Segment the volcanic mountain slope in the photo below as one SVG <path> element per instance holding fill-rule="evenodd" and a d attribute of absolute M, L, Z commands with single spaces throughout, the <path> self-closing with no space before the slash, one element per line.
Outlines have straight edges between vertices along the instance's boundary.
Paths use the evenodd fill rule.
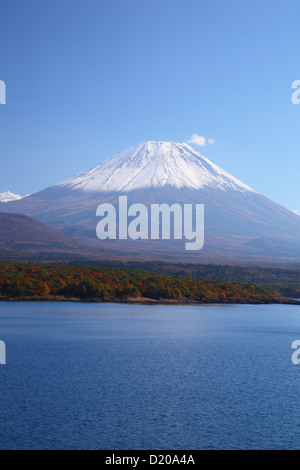
<path fill-rule="evenodd" d="M 184 260 L 198 262 L 215 260 L 227 262 L 233 260 L 254 261 L 266 261 L 271 259 L 300 260 L 300 217 L 256 192 L 205 158 L 188 145 L 168 142 L 155 142 L 151 141 L 117 155 L 95 167 L 68 180 L 19 201 L 0 203 L 0 211 L 18 212 L 30 215 L 58 229 L 82 243 L 100 248 L 104 247 L 113 250 L 114 254 L 127 253 L 129 256 Z M 96 236 L 96 227 L 98 220 L 96 213 L 97 205 L 107 202 L 117 205 L 119 195 L 128 195 L 128 204 L 139 203 L 147 205 L 157 203 L 205 204 L 205 248 L 198 252 L 185 252 L 183 241 L 140 240 L 134 241 L 99 241 Z"/>
<path fill-rule="evenodd" d="M 55 252 L 75 252 L 79 250 L 79 245 L 73 240 L 64 234 L 30 217 L 24 215 L 7 213 L 0 213 L 0 254 L 24 253 Z"/>

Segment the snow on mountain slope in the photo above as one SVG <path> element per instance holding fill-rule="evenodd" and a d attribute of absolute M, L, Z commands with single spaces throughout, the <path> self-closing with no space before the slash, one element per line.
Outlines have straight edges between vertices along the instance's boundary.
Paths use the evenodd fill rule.
<path fill-rule="evenodd" d="M 0 202 L 7 202 L 19 200 L 23 198 L 24 197 L 13 193 L 9 191 L 1 193 L 0 194 Z"/>
<path fill-rule="evenodd" d="M 57 187 L 79 190 L 85 192 L 127 192 L 138 189 L 147 188 L 160 188 L 168 186 L 176 188 L 186 188 L 195 189 L 212 188 L 224 190 L 232 189 L 243 193 L 254 192 L 251 188 L 241 182 L 197 152 L 191 147 L 184 143 L 160 142 L 151 141 L 121 153 L 93 168 L 61 183 Z"/>

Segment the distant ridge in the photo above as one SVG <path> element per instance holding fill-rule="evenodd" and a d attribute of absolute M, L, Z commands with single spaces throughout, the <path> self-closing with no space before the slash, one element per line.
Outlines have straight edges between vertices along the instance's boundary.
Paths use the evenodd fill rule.
<path fill-rule="evenodd" d="M 25 252 L 29 251 L 34 252 L 54 250 L 55 251 L 68 251 L 76 250 L 80 247 L 76 242 L 64 234 L 55 229 L 44 224 L 28 216 L 20 214 L 0 213 L 0 250 L 5 251 L 15 250 Z"/>

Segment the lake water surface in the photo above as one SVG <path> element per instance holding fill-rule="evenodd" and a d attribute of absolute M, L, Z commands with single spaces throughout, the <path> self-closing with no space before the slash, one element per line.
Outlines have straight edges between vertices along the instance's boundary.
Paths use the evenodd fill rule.
<path fill-rule="evenodd" d="M 115 304 L 18 302 L 0 302 L 0 340 L 5 341 L 7 349 L 7 365 L 0 365 L 0 449 L 149 449 L 179 450 L 196 449 L 300 449 L 300 367 L 292 364 L 292 342 L 300 339 L 300 308 L 296 306 L 273 305 L 207 306 L 146 306 Z"/>

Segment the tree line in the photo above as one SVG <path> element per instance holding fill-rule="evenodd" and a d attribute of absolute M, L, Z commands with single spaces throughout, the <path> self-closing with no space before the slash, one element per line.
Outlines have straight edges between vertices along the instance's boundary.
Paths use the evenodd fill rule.
<path fill-rule="evenodd" d="M 266 287 L 256 285 L 252 283 L 230 282 L 222 280 L 206 280 L 193 278 L 186 276 L 178 276 L 138 270 L 113 269 L 85 266 L 34 265 L 22 264 L 5 264 L 0 264 L 0 298 L 14 298 L 35 297 L 40 298 L 63 297 L 68 299 L 75 298 L 84 300 L 88 299 L 105 300 L 113 299 L 146 298 L 157 300 L 165 300 L 213 302 L 247 302 L 281 300 L 281 294 Z"/>

